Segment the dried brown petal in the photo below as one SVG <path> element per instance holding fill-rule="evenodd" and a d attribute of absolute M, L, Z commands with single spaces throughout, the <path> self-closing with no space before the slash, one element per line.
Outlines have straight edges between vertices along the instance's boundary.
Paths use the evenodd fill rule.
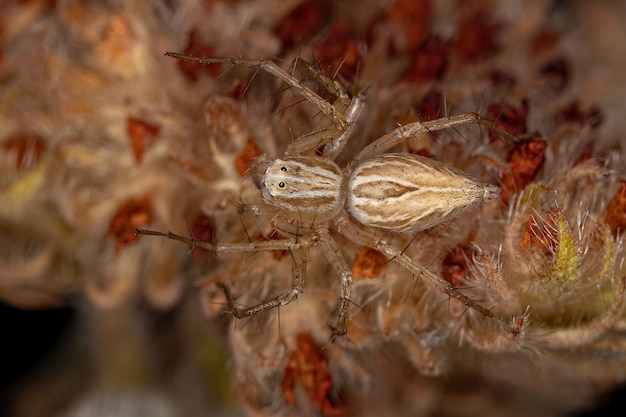
<path fill-rule="evenodd" d="M 2 47 L 4 44 L 4 29 L 3 22 L 0 21 L 0 63 L 1 65 L 3 60 L 4 54 L 4 48 Z"/>
<path fill-rule="evenodd" d="M 18 170 L 23 169 L 29 169 L 34 167 L 38 164 L 45 149 L 44 140 L 39 136 L 31 134 L 21 134 L 9 138 L 2 143 L 2 148 L 9 153 L 15 153 L 15 165 Z"/>
<path fill-rule="evenodd" d="M 520 191 L 533 181 L 537 173 L 543 165 L 547 143 L 538 137 L 535 137 L 518 143 L 509 156 L 507 171 L 501 179 L 501 196 L 503 203 L 508 204 L 511 195 Z"/>
<path fill-rule="evenodd" d="M 214 223 L 213 218 L 210 217 L 201 212 L 199 212 L 195 217 L 191 223 L 190 227 L 193 238 L 199 241 L 206 242 L 212 242 L 214 230 Z M 208 251 L 205 249 L 197 247 L 192 247 L 192 255 L 195 257 L 200 257 L 205 255 Z"/>
<path fill-rule="evenodd" d="M 417 52 L 414 59 L 412 68 L 407 71 L 403 77 L 405 81 L 412 83 L 427 83 L 441 78 L 446 66 L 446 44 L 442 39 L 436 36 L 429 36 Z"/>
<path fill-rule="evenodd" d="M 554 86 L 555 90 L 562 91 L 568 84 L 570 77 L 570 67 L 568 61 L 562 57 L 558 57 L 548 62 L 540 68 L 540 74 L 548 78 Z"/>
<path fill-rule="evenodd" d="M 602 123 L 603 119 L 601 112 L 598 107 L 592 107 L 586 111 L 580 110 L 580 102 L 575 101 L 570 104 L 558 112 L 555 116 L 556 122 L 560 124 L 565 123 L 575 123 L 584 126 L 589 126 L 593 128 L 597 127 Z"/>
<path fill-rule="evenodd" d="M 253 138 L 249 138 L 244 149 L 235 159 L 234 163 L 238 173 L 242 177 L 248 174 L 252 160 L 258 156 L 262 153 L 258 146 L 256 142 Z"/>
<path fill-rule="evenodd" d="M 442 260 L 442 268 L 441 273 L 443 278 L 455 288 L 460 286 L 466 281 L 468 272 L 469 270 L 468 259 L 471 259 L 473 252 L 472 248 L 466 246 L 458 245 L 449 251 Z"/>
<path fill-rule="evenodd" d="M 420 121 L 425 121 L 434 120 L 441 117 L 441 92 L 438 90 L 432 89 L 423 97 L 417 102 L 417 110 Z"/>
<path fill-rule="evenodd" d="M 493 104 L 489 106 L 487 113 L 487 118 L 495 122 L 496 126 L 504 130 L 514 136 L 519 136 L 527 131 L 526 123 L 528 114 L 528 104 L 527 100 L 523 100 L 520 107 L 517 109 L 507 104 L 503 103 Z M 498 137 L 497 134 L 490 131 L 489 134 L 491 139 L 495 141 Z"/>
<path fill-rule="evenodd" d="M 102 62 L 106 62 L 111 65 L 124 66 L 127 68 L 121 68 L 122 71 L 131 70 L 133 66 L 131 62 L 132 59 L 129 53 L 129 46 L 135 42 L 135 38 L 128 18 L 122 14 L 115 14 L 110 17 L 105 28 L 101 42 L 97 43 L 96 51 Z"/>
<path fill-rule="evenodd" d="M 281 39 L 284 51 L 297 44 L 305 44 L 309 42 L 317 31 L 321 28 L 326 17 L 325 7 L 320 0 L 304 0 L 279 22 L 275 29 L 276 35 Z"/>
<path fill-rule="evenodd" d="M 213 75 L 218 75 L 221 71 L 221 65 L 215 65 L 204 66 L 196 64 L 197 63 L 181 60 L 176 60 L 176 64 L 185 77 L 193 83 L 199 79 L 201 74 L 207 71 Z M 198 57 L 209 57 L 214 55 L 214 50 L 212 46 L 204 41 L 196 32 L 194 29 L 188 34 L 188 43 L 182 54 Z"/>
<path fill-rule="evenodd" d="M 546 219 L 540 223 L 535 215 L 531 215 L 526 223 L 526 226 L 520 239 L 519 246 L 529 259 L 531 254 L 536 253 L 540 253 L 545 257 L 552 258 L 557 249 L 558 239 L 557 217 L 559 214 L 557 207 L 553 207 L 548 213 Z"/>
<path fill-rule="evenodd" d="M 131 199 L 122 204 L 111 221 L 107 236 L 115 238 L 116 242 L 114 251 L 118 252 L 124 244 L 137 240 L 136 229 L 140 228 L 149 223 L 152 217 L 152 204 L 149 196 L 144 196 Z"/>
<path fill-rule="evenodd" d="M 281 390 L 287 403 L 294 404 L 296 400 L 294 391 L 297 383 L 303 388 L 312 404 L 324 415 L 337 415 L 341 413 L 341 409 L 334 405 L 329 396 L 333 386 L 333 381 L 327 365 L 327 358 L 324 352 L 309 333 L 302 332 L 296 335 L 296 349 L 290 354 L 281 383 Z"/>
<path fill-rule="evenodd" d="M 626 230 L 626 180 L 622 178 L 618 178 L 617 181 L 620 187 L 608 204 L 604 213 L 604 220 L 614 237 Z"/>
<path fill-rule="evenodd" d="M 458 23 L 456 38 L 452 44 L 452 49 L 460 56 L 463 61 L 468 62 L 476 61 L 496 53 L 498 49 L 497 38 L 500 33 L 501 25 L 493 22 L 486 14 L 480 12 L 464 18 Z"/>
<path fill-rule="evenodd" d="M 352 271 L 353 279 L 357 280 L 367 278 L 376 278 L 380 276 L 380 272 L 382 268 L 387 261 L 387 258 L 380 252 L 374 249 L 367 247 L 362 247 L 357 253 L 352 264 Z"/>
<path fill-rule="evenodd" d="M 552 29 L 548 28 L 544 28 L 537 33 L 531 40 L 530 46 L 531 46 L 530 52 L 532 56 L 550 51 L 556 47 L 560 39 L 560 35 Z"/>
<path fill-rule="evenodd" d="M 358 51 L 358 47 L 353 30 L 350 24 L 344 20 L 340 20 L 332 26 L 328 35 L 323 42 L 315 46 L 314 51 L 314 55 L 320 62 L 319 70 L 331 78 L 338 69 L 340 75 L 349 80 L 353 80 L 357 72 L 357 67 L 361 57 Z"/>
<path fill-rule="evenodd" d="M 128 117 L 127 120 L 127 131 L 131 144 L 131 148 L 137 163 L 141 163 L 143 156 L 147 139 L 156 137 L 159 133 L 160 129 L 158 126 L 150 124 L 138 118 Z"/>
<path fill-rule="evenodd" d="M 402 54 L 412 54 L 419 48 L 425 36 L 428 26 L 431 9 L 431 4 L 430 0 L 397 0 L 389 9 L 387 18 L 391 27 L 399 30 L 401 38 L 392 40 L 392 47 L 393 51 L 398 51 Z"/>

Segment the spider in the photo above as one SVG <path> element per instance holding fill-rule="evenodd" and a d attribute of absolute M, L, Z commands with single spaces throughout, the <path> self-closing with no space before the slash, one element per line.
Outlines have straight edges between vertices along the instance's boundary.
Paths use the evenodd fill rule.
<path fill-rule="evenodd" d="M 360 91 L 352 94 L 339 82 L 325 75 L 303 60 L 295 59 L 293 67 L 309 75 L 335 98 L 331 104 L 298 79 L 269 60 L 251 60 L 240 58 L 199 58 L 167 51 L 166 56 L 202 64 L 226 64 L 251 67 L 264 71 L 281 80 L 316 107 L 326 118 L 319 128 L 291 142 L 281 158 L 273 159 L 266 155 L 256 157 L 251 163 L 250 174 L 265 203 L 279 209 L 280 213 L 275 219 L 275 229 L 287 239 L 262 242 L 232 243 L 210 243 L 169 232 L 138 229 L 137 234 L 165 237 L 214 252 L 243 252 L 287 250 L 293 255 L 292 289 L 255 306 L 244 308 L 237 307 L 229 287 L 221 283 L 230 310 L 236 318 L 244 318 L 293 302 L 304 290 L 305 269 L 303 251 L 317 245 L 340 279 L 337 322 L 333 329 L 333 337 L 346 334 L 351 301 L 352 277 L 349 265 L 330 232 L 332 228 L 354 243 L 376 249 L 414 275 L 423 279 L 439 290 L 486 317 L 495 317 L 491 311 L 418 263 L 380 236 L 377 231 L 407 234 L 414 234 L 453 219 L 468 210 L 496 197 L 499 187 L 482 183 L 440 162 L 420 156 L 403 153 L 386 153 L 390 149 L 415 134 L 434 131 L 474 122 L 507 137 L 512 136 L 477 113 L 470 113 L 400 126 L 366 146 L 342 169 L 334 161 L 343 149 L 364 106 L 366 96 Z M 324 145 L 322 155 L 316 155 L 314 151 Z"/>

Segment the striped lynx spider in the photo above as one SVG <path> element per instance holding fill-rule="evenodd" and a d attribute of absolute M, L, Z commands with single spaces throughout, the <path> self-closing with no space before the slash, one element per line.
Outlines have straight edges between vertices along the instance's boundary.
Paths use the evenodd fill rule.
<path fill-rule="evenodd" d="M 296 60 L 292 66 L 313 77 L 316 82 L 336 98 L 332 103 L 324 99 L 290 73 L 281 69 L 271 61 L 234 58 L 199 58 L 168 52 L 167 56 L 200 64 L 226 64 L 251 67 L 264 71 L 281 80 L 312 104 L 324 115 L 326 124 L 321 128 L 292 141 L 281 158 L 273 159 L 265 155 L 254 158 L 250 168 L 250 175 L 261 192 L 264 202 L 279 209 L 281 213 L 276 219 L 275 229 L 287 239 L 241 243 L 210 243 L 168 232 L 137 230 L 138 234 L 166 237 L 217 253 L 289 250 L 294 261 L 292 289 L 250 308 L 238 308 L 228 286 L 222 285 L 230 311 L 237 318 L 244 318 L 293 302 L 304 290 L 304 250 L 317 245 L 340 279 L 340 287 L 337 318 L 334 336 L 346 334 L 351 300 L 352 278 L 350 266 L 330 233 L 331 227 L 354 243 L 376 249 L 414 275 L 425 280 L 437 289 L 487 317 L 493 317 L 493 313 L 380 237 L 375 231 L 414 234 L 453 219 L 468 210 L 496 197 L 499 188 L 483 184 L 444 164 L 428 158 L 404 153 L 385 153 L 390 149 L 416 134 L 435 131 L 469 123 L 477 123 L 506 136 L 511 136 L 475 112 L 421 123 L 417 122 L 398 127 L 362 149 L 343 169 L 333 162 L 344 147 L 364 106 L 364 96 L 361 92 L 350 95 L 340 82 L 328 77 L 303 60 Z M 325 144 L 321 156 L 314 152 Z"/>

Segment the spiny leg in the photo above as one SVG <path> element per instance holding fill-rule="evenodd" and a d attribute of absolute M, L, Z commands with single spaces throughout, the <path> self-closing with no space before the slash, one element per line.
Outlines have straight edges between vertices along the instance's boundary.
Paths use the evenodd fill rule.
<path fill-rule="evenodd" d="M 308 76 L 321 86 L 328 92 L 336 97 L 340 107 L 345 108 L 347 105 L 350 99 L 349 95 L 340 83 L 328 77 L 308 62 L 297 57 L 294 63 L 294 67 L 299 69 L 298 70 L 302 73 Z"/>
<path fill-rule="evenodd" d="M 302 73 L 306 74 L 336 98 L 334 105 L 342 112 L 347 124 L 346 130 L 342 132 L 327 129 L 318 129 L 297 139 L 289 145 L 286 151 L 286 155 L 296 154 L 300 154 L 326 143 L 324 148 L 323 155 L 328 158 L 334 160 L 344 148 L 348 138 L 351 134 L 354 126 L 358 120 L 365 105 L 365 97 L 360 89 L 350 97 L 346 89 L 338 82 L 330 78 L 307 62 L 301 59 L 297 59 L 294 64 Z M 330 133 L 336 136 L 329 141 L 325 139 Z"/>
<path fill-rule="evenodd" d="M 320 246 L 324 255 L 328 261 L 335 270 L 340 279 L 340 295 L 337 327 L 333 329 L 335 336 L 344 335 L 347 331 L 347 323 L 349 316 L 350 297 L 353 283 L 351 269 L 334 239 L 331 237 L 327 227 L 315 229 L 320 237 Z"/>
<path fill-rule="evenodd" d="M 426 122 L 414 122 L 397 128 L 373 142 L 360 151 L 358 155 L 350 162 L 349 169 L 351 171 L 358 166 L 361 162 L 383 153 L 389 149 L 410 137 L 420 133 L 432 132 L 460 125 L 475 123 L 486 126 L 489 130 L 515 141 L 519 141 L 516 137 L 497 126 L 495 122 L 484 118 L 479 113 L 467 113 L 465 114 L 443 118 Z"/>
<path fill-rule="evenodd" d="M 317 244 L 319 240 L 319 236 L 315 234 L 305 236 L 296 241 L 290 239 L 286 240 L 273 240 L 261 242 L 237 243 L 213 243 L 198 240 L 192 237 L 188 237 L 169 232 L 165 232 L 141 229 L 137 229 L 136 234 L 141 235 L 156 236 L 163 237 L 185 243 L 193 247 L 201 248 L 216 253 L 239 252 L 269 251 L 280 250 L 295 250 L 312 247 Z"/>
<path fill-rule="evenodd" d="M 266 72 L 281 80 L 294 89 L 307 100 L 317 107 L 323 114 L 330 118 L 333 127 L 307 136 L 305 140 L 287 149 L 285 155 L 298 154 L 314 149 L 315 147 L 323 145 L 333 140 L 347 130 L 349 125 L 343 114 L 337 107 L 325 100 L 309 88 L 302 83 L 294 76 L 283 70 L 270 60 L 254 60 L 239 58 L 200 58 L 172 52 L 166 52 L 165 55 L 171 57 L 187 61 L 195 62 L 201 65 L 223 63 L 233 66 L 238 65 L 257 68 Z M 333 84 L 331 92 L 338 88 L 333 81 L 328 79 L 328 82 Z"/>
<path fill-rule="evenodd" d="M 217 284 L 224 290 L 229 309 L 236 318 L 248 317 L 292 302 L 303 292 L 305 271 L 302 250 L 318 244 L 319 238 L 318 234 L 309 234 L 302 237 L 297 241 L 291 239 L 283 240 L 274 240 L 262 242 L 238 243 L 214 243 L 199 241 L 195 239 L 169 232 L 163 232 L 151 230 L 137 229 L 136 234 L 163 237 L 185 243 L 193 247 L 197 247 L 218 253 L 235 252 L 244 252 L 286 250 L 290 251 L 294 264 L 292 289 L 270 300 L 249 308 L 237 308 L 229 287 L 222 283 Z"/>
<path fill-rule="evenodd" d="M 185 243 L 191 246 L 208 250 L 216 253 L 225 252 L 245 252 L 287 250 L 291 253 L 294 263 L 292 289 L 281 294 L 270 300 L 248 308 L 237 308 L 229 287 L 224 284 L 219 284 L 223 290 L 229 307 L 233 315 L 238 319 L 251 316 L 293 302 L 304 290 L 304 279 L 305 271 L 302 250 L 315 245 L 319 242 L 319 237 L 316 233 L 303 236 L 297 241 L 291 239 L 283 240 L 272 240 L 264 242 L 236 243 L 213 243 L 200 241 L 193 238 L 180 235 L 170 232 L 163 232 L 152 230 L 137 229 L 136 234 L 141 235 L 163 237 Z"/>
<path fill-rule="evenodd" d="M 402 266 L 414 275 L 422 278 L 435 288 L 452 298 L 457 299 L 469 308 L 479 312 L 486 317 L 493 318 L 499 321 L 490 310 L 486 308 L 476 301 L 466 296 L 458 289 L 452 286 L 446 281 L 431 272 L 426 268 L 414 262 L 410 257 L 399 251 L 386 241 L 380 239 L 370 232 L 358 227 L 349 220 L 347 213 L 343 213 L 334 221 L 339 232 L 355 243 L 373 248 L 378 250 Z M 507 323 L 502 323 L 505 327 Z"/>
<path fill-rule="evenodd" d="M 225 294 L 228 307 L 233 316 L 239 319 L 248 317 L 282 306 L 289 304 L 297 299 L 304 291 L 305 271 L 306 273 L 304 258 L 302 255 L 302 249 L 289 250 L 293 260 L 293 274 L 292 289 L 281 294 L 274 298 L 252 307 L 244 308 L 237 307 L 229 287 L 223 283 L 218 284 L 223 290 Z"/>

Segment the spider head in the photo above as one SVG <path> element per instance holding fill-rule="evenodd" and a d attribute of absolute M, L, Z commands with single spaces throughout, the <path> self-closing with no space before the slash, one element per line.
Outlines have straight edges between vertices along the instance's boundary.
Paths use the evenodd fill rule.
<path fill-rule="evenodd" d="M 263 177 L 265 172 L 272 161 L 268 155 L 264 154 L 258 156 L 253 159 L 251 163 L 249 172 L 252 179 L 257 188 L 262 189 L 263 181 Z"/>
<path fill-rule="evenodd" d="M 331 160 L 325 158 L 313 156 L 292 156 L 281 159 L 272 160 L 266 156 L 259 156 L 253 160 L 250 170 L 251 175 L 257 187 L 261 190 L 263 199 L 266 203 L 294 213 L 310 213 L 332 217 L 342 208 L 345 195 L 345 188 L 341 169 Z"/>

